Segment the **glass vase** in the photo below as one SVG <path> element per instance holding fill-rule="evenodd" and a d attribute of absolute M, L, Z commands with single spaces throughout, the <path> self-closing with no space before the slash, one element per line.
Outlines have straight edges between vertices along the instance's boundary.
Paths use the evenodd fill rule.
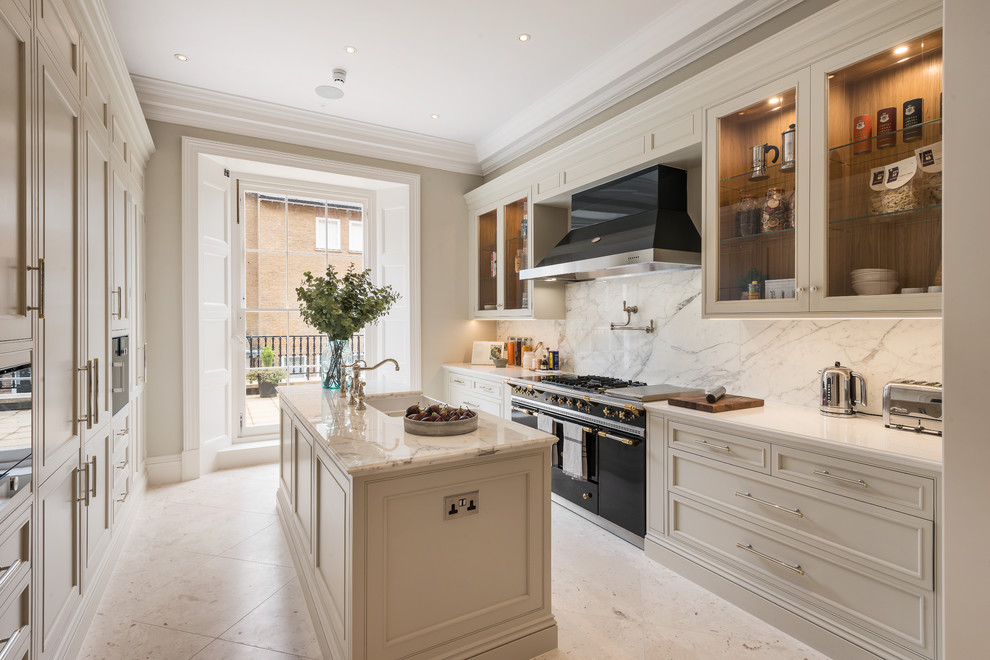
<path fill-rule="evenodd" d="M 342 366 L 352 362 L 352 354 L 349 339 L 337 340 L 330 338 L 322 350 L 320 360 L 320 376 L 323 389 L 340 389 L 342 382 Z"/>

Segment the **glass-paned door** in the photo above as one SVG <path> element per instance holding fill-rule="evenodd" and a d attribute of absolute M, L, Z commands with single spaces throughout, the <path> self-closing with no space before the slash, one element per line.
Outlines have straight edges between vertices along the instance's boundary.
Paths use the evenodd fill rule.
<path fill-rule="evenodd" d="M 528 294 L 529 283 L 520 279 L 520 271 L 528 267 L 529 253 L 529 231 L 528 200 L 523 198 L 504 205 L 504 251 L 506 267 L 503 274 L 504 310 L 524 310 L 529 308 Z"/>
<path fill-rule="evenodd" d="M 717 119 L 718 195 L 717 301 L 749 301 L 794 298 L 796 289 L 797 161 L 797 96 L 795 87 L 778 91 L 721 116 Z"/>
<path fill-rule="evenodd" d="M 319 361 L 328 338 L 303 321 L 299 312 L 296 291 L 306 272 L 323 276 L 331 264 L 340 277 L 352 266 L 359 271 L 364 269 L 364 209 L 361 204 L 335 201 L 331 199 L 245 190 L 241 200 L 241 225 L 243 229 L 243 260 L 240 319 L 243 325 L 243 355 L 240 359 L 243 375 L 240 437 L 277 432 L 279 416 L 275 387 L 306 383 L 319 383 Z M 357 333 L 351 340 L 353 353 L 360 358 L 364 353 L 364 333 Z"/>
<path fill-rule="evenodd" d="M 825 292 L 826 297 L 936 294 L 941 292 L 942 74 L 942 34 L 939 30 L 902 43 L 873 56 L 827 74 L 828 135 L 827 238 Z"/>
<path fill-rule="evenodd" d="M 498 307 L 498 216 L 497 209 L 493 209 L 477 217 L 478 257 L 478 293 L 477 297 L 478 311 L 496 311 Z"/>

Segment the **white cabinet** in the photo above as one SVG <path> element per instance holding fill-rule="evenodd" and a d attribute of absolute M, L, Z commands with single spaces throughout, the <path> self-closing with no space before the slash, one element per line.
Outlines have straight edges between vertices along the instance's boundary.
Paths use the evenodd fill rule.
<path fill-rule="evenodd" d="M 728 599 L 749 603 L 752 593 L 788 613 L 820 626 L 820 633 L 801 626 L 791 631 L 774 607 L 760 606 L 756 610 L 776 625 L 838 657 L 855 657 L 936 658 L 936 514 L 937 475 L 895 461 L 868 460 L 837 447 L 802 446 L 800 438 L 763 437 L 758 431 L 729 430 L 703 418 L 651 413 L 648 464 L 648 512 L 647 555 L 663 563 L 689 561 L 686 572 Z M 725 578 L 708 582 L 696 572 Z"/>
<path fill-rule="evenodd" d="M 453 406 L 461 406 L 495 415 L 500 417 L 504 416 L 504 381 L 501 377 L 471 373 L 464 370 L 455 370 L 446 367 L 446 392 L 444 396 L 444 402 Z"/>
<path fill-rule="evenodd" d="M 32 338 L 30 307 L 38 304 L 31 299 L 36 291 L 37 271 L 29 271 L 27 267 L 36 265 L 32 259 L 32 218 L 29 207 L 32 162 L 29 136 L 34 106 L 30 84 L 33 67 L 31 27 L 11 0 L 1 0 L 0 5 L 0 237 L 0 261 L 8 272 L 0 289 L 0 341 Z"/>
<path fill-rule="evenodd" d="M 90 439 L 85 446 L 81 488 L 83 492 L 82 521 L 82 587 L 84 592 L 88 590 L 109 546 L 111 534 L 113 500 L 111 496 L 114 483 L 114 471 L 111 465 L 113 438 L 111 424 L 105 424 L 102 433 Z"/>
<path fill-rule="evenodd" d="M 567 223 L 566 209 L 533 205 L 530 190 L 525 189 L 472 209 L 470 215 L 469 250 L 470 314 L 473 318 L 564 318 L 563 284 L 520 280 L 520 271 L 531 267 L 566 233 Z"/>
<path fill-rule="evenodd" d="M 127 239 L 131 213 L 130 200 L 126 180 L 127 171 L 115 161 L 111 175 L 111 235 L 112 256 L 110 267 L 110 313 L 112 329 L 124 331 L 129 330 L 128 271 Z"/>
<path fill-rule="evenodd" d="M 941 312 L 941 33 L 937 16 L 928 16 L 902 25 L 705 110 L 704 290 L 703 307 L 705 317 L 891 317 L 938 316 Z M 925 109 L 918 125 L 902 126 L 902 111 L 912 102 Z M 931 147 L 938 158 L 937 172 L 921 172 L 922 155 L 915 149 Z M 896 188 L 916 165 L 919 171 L 907 186 Z M 882 286 L 864 286 L 863 280 L 882 277 Z M 905 49 L 906 57 L 892 56 L 895 45 Z"/>

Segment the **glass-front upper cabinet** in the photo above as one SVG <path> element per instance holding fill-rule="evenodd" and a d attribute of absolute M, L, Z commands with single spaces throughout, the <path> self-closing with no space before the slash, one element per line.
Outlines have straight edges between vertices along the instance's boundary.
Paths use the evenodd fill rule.
<path fill-rule="evenodd" d="M 823 297 L 823 309 L 869 309 L 881 311 L 939 309 L 941 288 L 942 180 L 942 31 L 937 30 L 895 43 L 843 67 L 828 61 L 820 71 L 824 74 L 827 99 L 827 133 Z"/>
<path fill-rule="evenodd" d="M 806 119 L 798 112 L 802 105 L 803 80 L 797 77 L 775 83 L 708 110 L 706 230 L 705 245 L 706 309 L 737 313 L 777 313 L 795 311 L 807 303 L 799 298 L 798 289 L 805 283 L 800 270 L 799 248 L 807 226 L 803 161 L 798 157 L 805 144 Z"/>
<path fill-rule="evenodd" d="M 523 317 L 531 314 L 532 283 L 520 279 L 520 271 L 528 267 L 532 256 L 530 241 L 530 204 L 528 190 L 507 198 L 493 206 L 474 213 L 473 240 L 476 261 L 472 269 L 476 274 L 472 307 L 472 315 L 477 318 L 492 318 Z"/>

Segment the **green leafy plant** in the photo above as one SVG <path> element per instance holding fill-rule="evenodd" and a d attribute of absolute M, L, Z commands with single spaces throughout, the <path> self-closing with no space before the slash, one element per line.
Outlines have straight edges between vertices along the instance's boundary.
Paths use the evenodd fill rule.
<path fill-rule="evenodd" d="M 277 384 L 285 380 L 287 373 L 286 369 L 252 369 L 246 373 L 246 377 L 249 382 L 258 382 L 259 384 L 263 382 Z"/>
<path fill-rule="evenodd" d="M 314 277 L 310 271 L 305 272 L 302 285 L 296 289 L 302 320 L 334 340 L 348 339 L 367 325 L 372 324 L 385 315 L 400 296 L 391 286 L 376 287 L 371 280 L 369 268 L 358 273 L 352 264 L 344 275 L 338 279 L 334 266 L 328 266 L 325 277 Z"/>
<path fill-rule="evenodd" d="M 273 349 L 269 346 L 264 346 L 260 353 L 260 359 L 262 366 L 267 367 L 273 367 L 275 364 L 275 354 Z"/>

